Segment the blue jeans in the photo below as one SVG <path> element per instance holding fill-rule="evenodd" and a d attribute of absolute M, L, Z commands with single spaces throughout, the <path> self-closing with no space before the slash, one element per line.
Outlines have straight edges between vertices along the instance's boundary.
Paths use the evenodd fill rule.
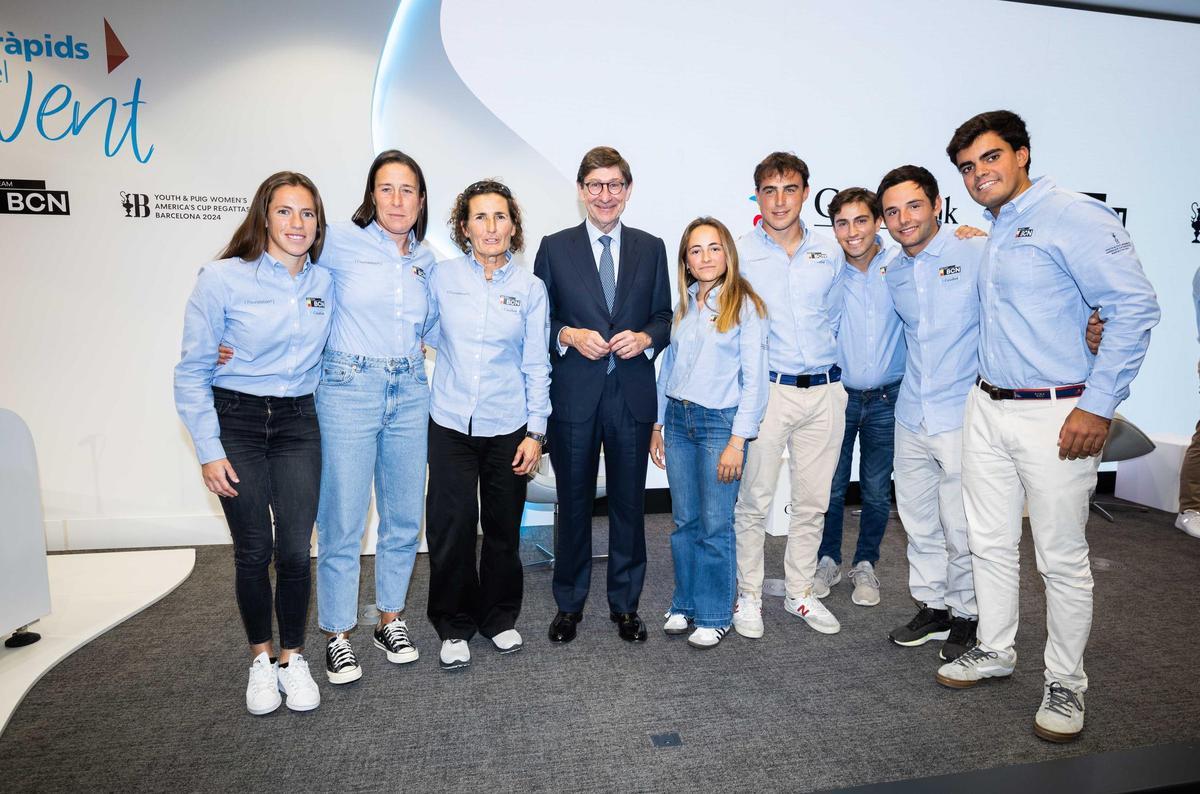
<path fill-rule="evenodd" d="M 691 617 L 697 627 L 721 628 L 730 626 L 736 591 L 736 567 L 733 513 L 740 482 L 721 483 L 716 479 L 719 456 L 730 440 L 733 419 L 737 409 L 708 409 L 697 404 L 671 399 L 667 408 L 664 430 L 667 469 L 675 528 L 671 536 L 675 583 L 671 612 Z"/>
<path fill-rule="evenodd" d="M 428 428 L 428 386 L 422 359 L 377 359 L 326 350 L 316 399 L 322 437 L 322 472 L 318 518 L 318 623 L 322 630 L 336 633 L 351 630 L 358 622 L 360 556 L 373 478 L 379 521 L 375 571 L 376 607 L 382 612 L 403 612 L 418 546 L 423 510 Z"/>
<path fill-rule="evenodd" d="M 894 453 L 894 409 L 900 386 L 900 381 L 877 389 L 865 390 L 846 389 L 848 397 L 844 438 L 838 465 L 835 471 L 818 559 L 827 555 L 840 565 L 842 560 L 843 514 L 856 434 L 859 438 L 860 452 L 859 480 L 862 499 L 861 522 L 853 564 L 866 561 L 874 565 L 878 562 L 880 546 L 889 516 L 891 502 L 890 493 Z"/>

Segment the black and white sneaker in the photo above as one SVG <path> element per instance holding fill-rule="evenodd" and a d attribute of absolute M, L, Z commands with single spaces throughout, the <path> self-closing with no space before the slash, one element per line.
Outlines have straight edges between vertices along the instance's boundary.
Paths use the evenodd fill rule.
<path fill-rule="evenodd" d="M 376 627 L 373 634 L 375 647 L 385 651 L 388 659 L 391 663 L 402 664 L 410 663 L 419 659 L 419 652 L 410 640 L 406 622 L 400 618 L 396 618 L 381 627 Z"/>
<path fill-rule="evenodd" d="M 951 624 L 950 616 L 947 609 L 933 609 L 922 603 L 918 612 L 908 623 L 895 629 L 889 634 L 889 638 L 898 645 L 909 647 L 919 646 L 931 640 L 944 640 L 948 638 Z"/>
<path fill-rule="evenodd" d="M 331 684 L 343 684 L 352 682 L 361 678 L 362 670 L 349 641 L 344 634 L 338 634 L 328 639 L 326 651 L 326 670 L 328 679 Z"/>
<path fill-rule="evenodd" d="M 953 661 L 978 643 L 976 638 L 978 619 L 952 616 L 948 636 L 944 642 L 939 653 L 940 658 L 945 661 Z"/>

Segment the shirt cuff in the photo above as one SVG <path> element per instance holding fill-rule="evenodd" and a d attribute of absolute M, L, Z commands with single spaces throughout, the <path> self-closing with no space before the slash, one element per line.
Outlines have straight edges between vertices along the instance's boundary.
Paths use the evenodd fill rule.
<path fill-rule="evenodd" d="M 1076 406 L 1080 409 L 1107 419 L 1112 418 L 1120 401 L 1114 396 L 1086 386 Z"/>
<path fill-rule="evenodd" d="M 655 350 L 652 346 L 645 349 L 644 353 L 648 359 L 653 360 L 655 354 Z"/>
<path fill-rule="evenodd" d="M 531 432 L 545 435 L 547 424 L 547 417 L 539 416 L 529 416 L 527 422 L 527 432 Z"/>
<path fill-rule="evenodd" d="M 561 329 L 556 339 L 556 346 L 560 357 L 565 356 L 569 348 L 562 343 L 562 332 L 566 328 Z"/>
<path fill-rule="evenodd" d="M 197 441 L 195 445 L 198 458 L 201 465 L 227 457 L 219 438 L 213 438 Z"/>
<path fill-rule="evenodd" d="M 756 437 L 758 433 L 758 423 L 747 419 L 742 419 L 736 415 L 732 424 L 731 435 L 738 436 L 748 441 Z"/>

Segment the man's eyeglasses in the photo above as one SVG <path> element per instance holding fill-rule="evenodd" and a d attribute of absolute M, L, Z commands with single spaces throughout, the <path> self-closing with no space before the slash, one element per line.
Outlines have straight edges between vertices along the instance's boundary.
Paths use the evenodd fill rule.
<path fill-rule="evenodd" d="M 618 180 L 614 180 L 609 182 L 591 181 L 585 182 L 584 185 L 590 195 L 599 196 L 606 187 L 610 195 L 614 196 L 618 196 L 622 194 L 626 187 L 626 182 Z"/>

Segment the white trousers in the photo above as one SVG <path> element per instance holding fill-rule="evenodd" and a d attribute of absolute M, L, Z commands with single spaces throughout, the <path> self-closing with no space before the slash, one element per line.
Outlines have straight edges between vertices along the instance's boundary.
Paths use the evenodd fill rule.
<path fill-rule="evenodd" d="M 801 598 L 811 587 L 834 475 L 844 435 L 847 394 L 841 382 L 805 388 L 769 384 L 768 404 L 756 438 L 749 444 L 734 517 L 737 546 L 738 591 L 761 596 L 764 574 L 764 550 L 766 521 L 777 483 L 785 446 L 789 452 L 790 496 L 788 536 L 785 551 L 785 586 L 788 597 Z"/>
<path fill-rule="evenodd" d="M 1082 662 L 1092 619 L 1093 584 L 1085 532 L 1090 495 L 1095 486 L 1100 456 L 1072 461 L 1058 459 L 1058 436 L 1064 420 L 1077 403 L 1077 398 L 1054 400 L 994 400 L 976 387 L 968 396 L 963 441 L 963 483 L 979 606 L 978 639 L 988 651 L 1011 652 L 1018 627 L 1019 559 L 1018 545 L 1022 531 L 1023 504 L 1027 501 L 1037 567 L 1045 585 L 1048 637 L 1044 654 L 1045 678 L 1081 692 L 1088 686 Z"/>
<path fill-rule="evenodd" d="M 922 431 L 913 433 L 897 422 L 895 429 L 894 478 L 899 516 L 906 533 L 910 592 L 914 599 L 936 609 L 948 608 L 954 616 L 974 618 L 978 614 L 962 489 L 962 429 L 930 435 Z"/>

